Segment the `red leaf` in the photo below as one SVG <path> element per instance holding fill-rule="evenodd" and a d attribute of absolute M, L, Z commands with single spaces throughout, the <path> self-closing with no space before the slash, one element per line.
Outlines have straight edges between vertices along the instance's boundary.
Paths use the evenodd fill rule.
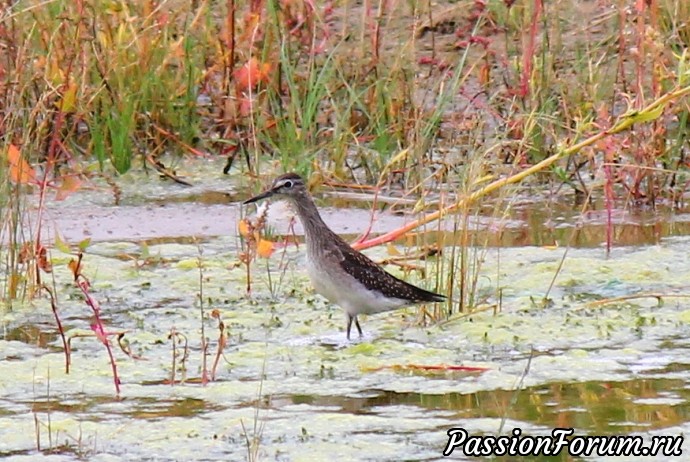
<path fill-rule="evenodd" d="M 260 63 L 256 58 L 252 57 L 248 62 L 244 64 L 241 68 L 234 72 L 235 83 L 237 91 L 243 91 L 256 88 L 261 83 L 267 83 L 270 77 L 271 67 L 272 67 L 270 63 Z"/>

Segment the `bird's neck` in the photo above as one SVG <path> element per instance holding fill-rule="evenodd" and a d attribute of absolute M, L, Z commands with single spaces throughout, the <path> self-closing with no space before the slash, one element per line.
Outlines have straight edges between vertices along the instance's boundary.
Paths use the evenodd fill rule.
<path fill-rule="evenodd" d="M 338 239 L 340 239 L 337 235 L 330 230 L 323 220 L 313 200 L 310 195 L 293 202 L 295 208 L 304 229 L 308 252 L 318 247 Z"/>

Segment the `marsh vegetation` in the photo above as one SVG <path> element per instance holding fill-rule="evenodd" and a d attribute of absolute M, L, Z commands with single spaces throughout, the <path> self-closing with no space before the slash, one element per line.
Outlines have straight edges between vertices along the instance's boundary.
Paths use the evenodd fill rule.
<path fill-rule="evenodd" d="M 0 454 L 9 458 L 63 456 L 66 461 L 109 455 L 124 460 L 294 460 L 300 458 L 356 460 L 440 459 L 448 428 L 461 425 L 473 433 L 499 433 L 517 427 L 538 435 L 557 425 L 592 434 L 675 434 L 688 432 L 688 321 L 688 124 L 690 4 L 684 0 L 594 1 L 555 0 L 355 1 L 312 2 L 295 0 L 157 1 L 7 1 L 0 14 Z M 328 224 L 395 274 L 449 296 L 449 302 L 369 318 L 370 334 L 360 342 L 344 342 L 341 311 L 314 294 L 303 271 L 302 227 L 277 203 L 256 213 L 237 204 L 287 170 L 307 177 Z"/>

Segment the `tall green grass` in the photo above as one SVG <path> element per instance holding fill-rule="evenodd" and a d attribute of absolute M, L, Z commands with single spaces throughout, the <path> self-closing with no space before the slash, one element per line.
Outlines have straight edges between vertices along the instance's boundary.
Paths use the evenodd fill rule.
<path fill-rule="evenodd" d="M 25 111 L 25 124 L 15 125 L 31 139 L 43 140 L 52 133 L 50 121 L 62 107 L 69 117 L 59 137 L 108 168 L 123 173 L 150 154 L 184 154 L 189 146 L 215 153 L 229 144 L 243 142 L 251 151 L 254 171 L 268 158 L 277 158 L 282 169 L 308 170 L 314 162 L 345 176 L 353 166 L 363 166 L 369 179 L 375 179 L 392 155 L 411 144 L 415 147 L 414 163 L 423 163 L 441 125 L 457 114 L 458 100 L 465 99 L 466 110 L 499 114 L 493 136 L 503 131 L 524 142 L 526 161 L 537 161 L 549 153 L 555 141 L 573 135 L 572 127 L 584 119 L 594 120 L 601 105 L 616 108 L 631 91 L 637 73 L 661 63 L 659 56 L 672 63 L 687 41 L 688 22 L 682 19 L 687 6 L 680 0 L 651 1 L 654 8 L 639 14 L 655 34 L 635 37 L 636 16 L 625 10 L 595 10 L 575 2 L 545 3 L 539 11 L 536 0 L 474 2 L 464 1 L 431 7 L 425 2 L 386 2 L 367 10 L 349 0 L 335 8 L 296 2 L 285 4 L 275 0 L 217 5 L 206 2 L 153 3 L 129 1 L 105 2 L 82 0 L 74 2 L 19 3 L 1 17 L 10 53 L 4 58 L 7 71 L 3 102 L 4 111 Z M 238 100 L 245 97 L 246 89 L 236 89 L 235 72 L 252 57 L 271 66 L 271 81 L 252 89 L 256 101 L 249 113 L 237 112 Z M 670 73 L 657 79 L 658 90 L 673 84 L 672 66 L 663 63 Z M 634 66 L 636 45 L 644 45 L 646 68 Z M 490 96 L 490 107 L 482 108 L 471 99 L 482 92 Z M 86 136 L 78 135 L 77 122 L 89 127 Z M 198 106 L 199 97 L 210 98 L 211 107 Z M 645 91 L 650 91 L 651 78 L 642 75 Z M 40 148 L 31 153 L 34 161 L 41 161 Z M 234 18 L 234 34 L 226 27 Z M 431 60 L 429 65 L 419 65 L 422 58 Z M 225 9 L 234 4 L 234 16 Z"/>

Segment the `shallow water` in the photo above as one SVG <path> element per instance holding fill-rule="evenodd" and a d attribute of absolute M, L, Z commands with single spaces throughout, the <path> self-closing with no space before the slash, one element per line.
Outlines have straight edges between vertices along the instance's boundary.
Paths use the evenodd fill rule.
<path fill-rule="evenodd" d="M 247 460 L 248 442 L 255 441 L 260 460 L 440 460 L 451 427 L 463 427 L 473 434 L 508 434 L 518 426 L 525 434 L 546 435 L 555 427 L 573 427 L 577 435 L 676 435 L 690 431 L 690 303 L 686 289 L 690 276 L 689 239 L 672 224 L 629 223 L 624 226 L 654 227 L 654 245 L 643 239 L 635 245 L 620 243 L 607 258 L 596 223 L 576 225 L 598 239 L 568 250 L 562 270 L 557 270 L 566 250 L 554 246 L 506 245 L 477 250 L 482 258 L 478 290 L 488 304 L 500 301 L 500 309 L 460 315 L 438 324 L 420 325 L 416 308 L 363 318 L 364 339 L 350 343 L 345 340 L 343 312 L 313 292 L 303 270 L 304 248 L 291 245 L 268 260 L 258 259 L 251 268 L 251 295 L 246 294 L 247 274 L 239 259 L 234 217 L 240 216 L 237 205 L 197 203 L 199 197 L 236 198 L 226 178 L 210 176 L 203 188 L 227 190 L 229 195 L 194 193 L 193 199 L 165 199 L 164 189 L 124 193 L 123 202 L 143 224 L 171 232 L 129 237 L 98 223 L 99 215 L 82 212 L 83 224 L 102 229 L 86 251 L 83 263 L 108 331 L 123 334 L 135 360 L 112 342 L 123 390 L 116 398 L 107 353 L 91 331 L 92 315 L 72 281 L 67 265 L 71 256 L 52 249 L 60 317 L 73 347 L 71 373 L 65 374 L 62 346 L 48 302 L 40 298 L 2 313 L 0 324 L 0 458 L 20 460 Z M 533 214 L 513 213 L 509 228 L 535 242 L 552 227 L 548 219 L 537 220 L 537 205 Z M 213 381 L 203 384 L 202 336 L 208 340 L 205 363 L 210 371 L 218 349 L 218 320 L 210 315 L 216 309 L 229 335 Z M 72 211 L 98 209 L 119 213 L 100 193 L 71 197 L 65 207 Z M 351 230 L 338 229 L 355 235 L 366 226 L 367 210 L 339 210 Z M 185 222 L 178 228 L 141 214 L 141 209 L 163 203 L 173 222 Z M 437 260 L 418 263 L 428 270 L 426 282 L 413 273 L 403 277 L 432 289 Z M 642 297 L 596 306 L 597 300 L 647 293 L 667 295 L 663 298 Z M 488 236 L 497 232 L 489 215 L 472 222 Z M 424 369 L 441 365 L 486 367 L 486 372 Z M 213 233 L 203 229 L 199 219 L 222 223 Z M 375 260 L 389 257 L 385 248 L 367 251 Z M 85 236 L 76 234 L 65 240 L 74 244 Z M 172 331 L 176 333 L 174 372 Z M 562 228 L 577 228 L 564 218 Z M 284 226 L 277 214 L 274 230 Z M 53 217 L 61 206 L 50 203 Z M 219 207 L 212 216 L 206 207 Z"/>
<path fill-rule="evenodd" d="M 162 240 L 186 242 L 236 234 L 237 222 L 244 213 L 239 204 L 258 190 L 252 189 L 245 178 L 240 175 L 222 175 L 223 159 L 205 159 L 176 165 L 178 175 L 191 183 L 192 187 L 150 177 L 139 171 L 133 171 L 118 178 L 118 186 L 122 189 L 116 206 L 114 192 L 102 179 L 94 178 L 77 193 L 62 201 L 54 201 L 54 194 L 48 194 L 42 222 L 42 240 L 52 242 L 56 235 L 68 242 L 78 242 L 87 238 L 93 241 L 131 241 L 136 243 Z M 599 247 L 605 244 L 608 214 L 601 202 L 593 202 L 583 214 L 582 205 L 566 192 L 552 194 L 527 187 L 512 190 L 510 203 L 494 198 L 486 198 L 473 216 L 466 220 L 449 218 L 440 223 L 431 223 L 422 230 L 428 235 L 426 241 L 437 242 L 443 232 L 447 243 L 452 242 L 453 229 L 467 227 L 474 242 L 494 247 L 549 246 Z M 356 237 L 370 226 L 373 235 L 390 231 L 417 219 L 418 215 L 407 213 L 413 206 L 402 190 L 394 189 L 378 197 L 371 193 L 359 193 L 353 196 L 350 192 L 324 186 L 314 193 L 326 223 L 339 234 Z M 675 209 L 661 206 L 657 210 L 647 209 L 634 211 L 612 210 L 613 244 L 618 246 L 656 244 L 666 237 L 690 235 L 690 208 Z M 289 219 L 293 214 L 285 204 L 278 202 L 268 210 L 268 226 L 275 234 L 304 233 L 298 221 L 292 228 Z M 37 229 L 37 195 L 29 195 L 25 221 L 27 229 Z M 377 204 L 387 203 L 388 207 L 372 216 L 371 209 L 375 199 Z M 0 242 L 7 242 L 7 236 L 0 234 Z M 437 210 L 432 202 L 428 210 Z"/>

